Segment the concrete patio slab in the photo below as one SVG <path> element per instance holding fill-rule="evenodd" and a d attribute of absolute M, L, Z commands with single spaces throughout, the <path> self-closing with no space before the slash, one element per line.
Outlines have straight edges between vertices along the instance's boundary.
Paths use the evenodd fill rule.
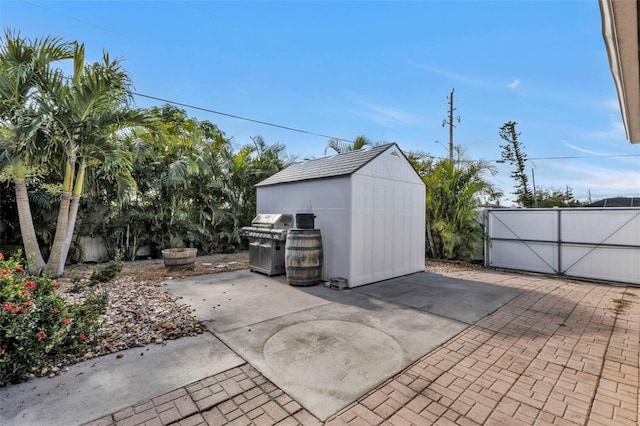
<path fill-rule="evenodd" d="M 263 321 L 329 303 L 328 301 L 303 293 L 290 286 L 283 286 L 282 282 L 246 271 L 237 271 L 230 273 L 205 275 L 189 279 L 169 281 L 166 286 L 166 290 L 173 295 L 180 296 L 183 302 L 192 306 L 196 311 L 197 318 L 208 326 L 212 332 L 222 332 Z"/>
<path fill-rule="evenodd" d="M 324 420 L 359 397 L 369 389 L 385 380 L 465 328 L 463 323 L 403 308 L 388 306 L 384 309 L 373 311 L 347 305 L 333 303 L 218 334 L 220 338 L 265 376 L 318 418 Z"/>
<path fill-rule="evenodd" d="M 65 426 L 84 423 L 131 405 L 170 391 L 198 380 L 241 365 L 245 362 L 210 333 L 200 335 L 167 342 L 166 345 L 150 345 L 96 358 L 71 366 L 69 370 L 53 378 L 39 378 L 20 384 L 0 389 L 0 425 L 56 425 Z"/>
<path fill-rule="evenodd" d="M 458 279 L 454 280 L 436 273 L 423 272 L 355 288 L 353 291 L 400 305 L 411 307 L 424 311 L 460 321 L 468 324 L 472 324 L 499 308 L 521 293 L 521 290 L 493 284 Z"/>
<path fill-rule="evenodd" d="M 167 285 L 167 290 L 175 296 L 181 297 L 195 309 L 194 315 L 206 324 L 211 331 L 264 375 L 318 418 L 324 420 L 355 400 L 372 387 L 384 381 L 465 328 L 467 324 L 454 318 L 470 319 L 473 315 L 480 317 L 504 304 L 519 292 L 494 286 L 470 282 L 447 293 L 447 318 L 426 302 L 437 293 L 437 286 L 428 287 L 432 280 L 443 286 L 444 279 L 434 274 L 416 274 L 376 284 L 369 290 L 363 290 L 371 285 L 339 292 L 322 286 L 294 287 L 287 285 L 283 278 L 272 278 L 249 272 L 242 272 L 229 279 L 214 275 L 174 281 Z"/>

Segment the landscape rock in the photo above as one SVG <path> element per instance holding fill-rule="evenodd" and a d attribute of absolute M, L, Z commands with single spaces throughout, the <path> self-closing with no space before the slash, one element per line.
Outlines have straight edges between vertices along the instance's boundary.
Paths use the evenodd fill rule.
<path fill-rule="evenodd" d="M 58 280 L 61 285 L 59 290 L 65 297 L 69 303 L 82 303 L 92 292 L 96 295 L 106 293 L 108 298 L 107 307 L 101 316 L 102 324 L 96 339 L 91 342 L 91 349 L 77 360 L 89 360 L 95 357 L 149 344 L 166 344 L 167 340 L 202 334 L 207 329 L 192 314 L 192 308 L 162 290 L 165 281 L 212 273 L 211 266 L 215 264 L 214 273 L 248 268 L 248 251 L 229 254 L 219 254 L 199 257 L 194 267 L 181 269 L 169 269 L 165 267 L 162 259 L 144 260 L 125 262 L 122 272 L 114 279 L 109 282 L 90 285 L 89 277 L 97 265 L 78 264 L 68 266 L 62 279 Z M 34 373 L 38 375 L 58 374 L 60 369 L 47 368 Z M 74 281 L 82 284 L 75 286 Z"/>

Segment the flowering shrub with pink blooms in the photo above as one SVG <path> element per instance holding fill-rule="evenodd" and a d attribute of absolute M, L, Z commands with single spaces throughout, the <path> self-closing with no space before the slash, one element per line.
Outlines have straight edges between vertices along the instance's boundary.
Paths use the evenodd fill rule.
<path fill-rule="evenodd" d="M 7 260 L 0 252 L 0 387 L 23 381 L 44 368 L 58 364 L 67 364 L 76 360 L 94 340 L 100 324 L 99 315 L 106 305 L 106 297 L 90 296 L 81 304 L 67 304 L 64 298 L 56 290 L 60 284 L 45 276 L 30 276 L 19 260 L 20 253 Z"/>

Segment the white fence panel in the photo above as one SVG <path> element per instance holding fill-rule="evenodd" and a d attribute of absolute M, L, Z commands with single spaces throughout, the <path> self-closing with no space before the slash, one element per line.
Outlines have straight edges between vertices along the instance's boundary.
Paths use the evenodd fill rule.
<path fill-rule="evenodd" d="M 549 243 L 540 243 L 530 242 L 526 244 L 515 241 L 498 241 L 491 242 L 491 254 L 492 264 L 489 266 L 551 274 L 555 274 L 557 270 L 557 246 Z"/>
<path fill-rule="evenodd" d="M 640 248 L 608 247 L 601 247 L 577 246 L 563 245 L 563 263 L 567 265 L 565 275 L 573 277 L 640 284 Z"/>
<path fill-rule="evenodd" d="M 486 215 L 487 247 L 485 255 L 485 262 L 488 266 L 554 274 L 582 278 L 640 284 L 640 208 L 573 208 L 566 209 L 488 209 Z"/>
<path fill-rule="evenodd" d="M 108 258 L 108 253 L 101 238 L 95 237 L 80 237 L 78 243 L 82 250 L 82 256 L 80 260 L 82 262 L 99 262 L 103 261 Z"/>
<path fill-rule="evenodd" d="M 488 219 L 489 227 L 492 233 L 492 237 L 497 239 L 501 238 L 510 239 L 554 242 L 558 234 L 558 222 L 556 213 L 552 210 L 525 210 L 489 210 L 491 214 Z"/>
<path fill-rule="evenodd" d="M 608 244 L 631 245 L 637 246 L 640 236 L 640 210 L 618 209 L 609 208 L 609 210 L 595 209 L 586 211 L 582 209 L 573 210 L 561 210 L 561 237 L 562 241 L 582 243 L 588 243 L 599 242 Z"/>

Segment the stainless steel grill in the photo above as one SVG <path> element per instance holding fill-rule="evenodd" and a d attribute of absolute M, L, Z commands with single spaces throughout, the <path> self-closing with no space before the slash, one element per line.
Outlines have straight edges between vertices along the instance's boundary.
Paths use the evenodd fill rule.
<path fill-rule="evenodd" d="M 241 233 L 244 236 L 249 238 L 249 267 L 251 271 L 257 271 L 269 275 L 267 276 L 285 274 L 285 244 L 288 229 L 292 228 L 294 223 L 293 215 L 285 214 L 259 214 L 253 220 L 250 226 L 242 228 Z"/>

